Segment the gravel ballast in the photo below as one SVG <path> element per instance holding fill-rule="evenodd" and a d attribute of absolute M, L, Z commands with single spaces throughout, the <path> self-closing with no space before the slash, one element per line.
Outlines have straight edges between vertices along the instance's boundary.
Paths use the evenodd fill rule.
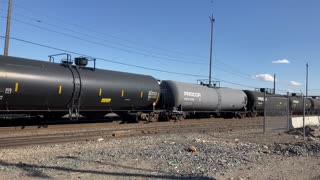
<path fill-rule="evenodd" d="M 93 141 L 54 145 L 37 146 L 12 149 L 0 149 L 0 176 L 9 179 L 43 178 L 54 179 L 191 179 L 212 179 L 216 178 L 221 179 L 230 179 L 234 178 L 249 179 L 263 179 L 263 176 L 255 177 L 255 171 L 266 169 L 271 166 L 270 164 L 280 161 L 285 162 L 286 160 L 295 161 L 300 161 L 296 158 L 311 158 L 309 165 L 314 164 L 316 167 L 320 162 L 318 158 L 320 151 L 320 146 L 318 142 L 308 143 L 286 143 L 264 144 L 246 142 L 236 138 L 222 139 L 216 136 L 212 133 L 191 133 L 187 134 L 177 134 L 122 138 L 118 138 L 110 140 L 100 139 Z M 273 178 L 282 178 L 280 174 Z M 309 173 L 310 176 L 317 176 L 316 171 L 314 175 Z M 291 176 L 285 176 L 288 180 Z"/>

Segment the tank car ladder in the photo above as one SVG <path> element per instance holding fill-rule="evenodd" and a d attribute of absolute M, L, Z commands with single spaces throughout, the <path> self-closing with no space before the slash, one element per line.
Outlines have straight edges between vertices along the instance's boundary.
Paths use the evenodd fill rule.
<path fill-rule="evenodd" d="M 69 69 L 71 70 L 73 77 L 73 82 L 74 86 L 73 90 L 72 97 L 69 107 L 69 116 L 71 121 L 74 117 L 73 116 L 74 113 L 75 115 L 75 119 L 78 120 L 79 116 L 80 107 L 81 93 L 82 86 L 80 73 L 79 72 L 79 68 L 76 66 L 70 66 Z"/>

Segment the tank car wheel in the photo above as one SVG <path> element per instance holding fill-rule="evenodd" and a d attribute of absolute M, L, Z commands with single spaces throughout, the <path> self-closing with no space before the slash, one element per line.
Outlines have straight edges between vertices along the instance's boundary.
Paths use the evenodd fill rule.
<path fill-rule="evenodd" d="M 253 117 L 253 118 L 257 117 L 258 113 L 256 112 L 249 112 L 248 115 L 248 117 Z"/>
<path fill-rule="evenodd" d="M 157 122 L 159 119 L 159 114 L 155 113 L 150 113 L 149 116 L 149 121 L 147 122 Z"/>
<path fill-rule="evenodd" d="M 150 122 L 154 122 L 158 120 L 158 114 L 151 112 L 153 113 L 148 113 L 138 112 L 136 115 L 136 121 L 138 122 L 142 121 L 146 123 Z"/>
<path fill-rule="evenodd" d="M 141 115 L 142 117 L 143 112 L 137 112 L 136 115 L 136 121 L 138 122 L 142 119 Z"/>
<path fill-rule="evenodd" d="M 175 121 L 180 121 L 184 120 L 184 116 L 179 114 L 180 115 L 176 115 L 175 117 Z"/>
<path fill-rule="evenodd" d="M 238 112 L 236 115 L 237 118 L 240 119 L 247 117 L 246 116 L 246 114 L 244 113 Z"/>
<path fill-rule="evenodd" d="M 159 116 L 158 121 L 169 121 L 170 119 L 170 118 L 167 112 L 160 112 Z"/>

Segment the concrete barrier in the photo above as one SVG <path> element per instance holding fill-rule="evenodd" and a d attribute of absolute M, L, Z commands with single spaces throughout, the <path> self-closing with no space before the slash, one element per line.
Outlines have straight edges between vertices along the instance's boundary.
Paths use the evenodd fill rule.
<path fill-rule="evenodd" d="M 303 117 L 299 116 L 301 117 L 294 117 L 290 118 L 290 120 L 289 125 L 290 129 L 301 128 L 303 127 Z M 305 126 L 313 126 L 320 125 L 320 116 L 306 116 L 305 119 Z"/>

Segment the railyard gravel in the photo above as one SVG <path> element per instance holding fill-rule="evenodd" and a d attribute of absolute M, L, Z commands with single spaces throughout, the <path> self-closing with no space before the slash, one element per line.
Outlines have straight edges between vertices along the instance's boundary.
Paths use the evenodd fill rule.
<path fill-rule="evenodd" d="M 239 139 L 235 136 L 216 133 L 187 133 L 183 134 L 175 134 L 122 138 L 118 138 L 109 140 L 100 138 L 95 141 L 88 141 L 76 143 L 38 146 L 34 146 L 12 149 L 0 149 L 0 176 L 6 179 L 120 179 L 232 179 L 300 179 L 298 178 L 308 179 L 320 177 L 316 169 L 320 167 L 319 154 L 320 156 L 320 145 L 318 139 L 312 142 L 274 143 L 259 143 L 252 141 L 246 140 L 242 137 Z M 307 174 L 301 174 L 300 167 Z M 290 166 L 296 169 L 291 173 Z M 304 165 L 298 166 L 299 162 L 304 162 Z M 311 172 L 310 168 L 316 168 Z M 309 178 L 302 178 L 306 175 Z M 228 139 L 220 137 L 230 137 Z"/>

